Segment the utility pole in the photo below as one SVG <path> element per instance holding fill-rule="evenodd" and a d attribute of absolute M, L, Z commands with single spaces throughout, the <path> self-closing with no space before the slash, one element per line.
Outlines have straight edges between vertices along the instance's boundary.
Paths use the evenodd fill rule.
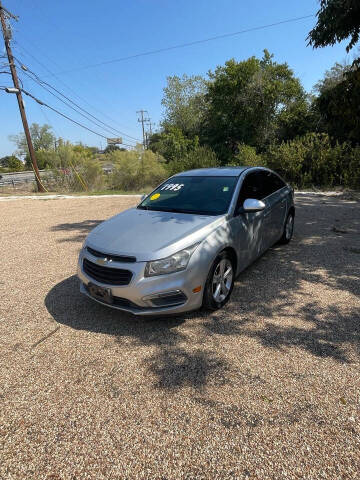
<path fill-rule="evenodd" d="M 153 123 L 152 123 L 150 118 L 149 117 L 146 126 L 147 124 L 148 129 L 145 134 L 146 136 L 146 143 L 148 149 L 149 147 L 150 139 L 152 135 L 152 125 L 156 125 Z"/>
<path fill-rule="evenodd" d="M 148 124 L 147 124 L 149 127 L 149 133 L 151 137 L 152 134 L 152 125 L 156 125 L 153 123 L 152 124 L 150 117 L 148 120 Z"/>
<path fill-rule="evenodd" d="M 141 116 L 138 119 L 138 123 L 139 121 L 142 125 L 143 142 L 144 148 L 145 150 L 147 147 L 147 145 L 145 133 L 145 126 L 144 128 L 145 123 L 149 121 L 151 119 L 147 118 L 146 117 L 146 113 L 148 116 L 148 112 L 146 110 L 142 110 L 135 112 Z"/>
<path fill-rule="evenodd" d="M 20 113 L 23 125 L 24 131 L 28 146 L 30 158 L 33 166 L 37 187 L 39 192 L 44 192 L 46 191 L 40 180 L 40 174 L 38 168 L 34 150 L 29 129 L 24 106 L 22 96 L 21 90 L 18 79 L 14 61 L 10 45 L 10 37 L 5 18 L 5 14 L 9 17 L 18 20 L 18 18 L 3 7 L 0 0 L 0 16 L 3 35 L 12 78 L 15 89 Z"/>

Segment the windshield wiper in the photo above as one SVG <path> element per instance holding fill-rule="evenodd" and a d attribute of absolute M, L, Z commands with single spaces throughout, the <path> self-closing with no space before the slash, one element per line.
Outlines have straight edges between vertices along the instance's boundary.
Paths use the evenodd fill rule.
<path fill-rule="evenodd" d="M 215 214 L 208 211 L 198 210 L 193 210 L 177 208 L 167 208 L 162 211 L 166 211 L 174 213 L 194 214 L 203 215 L 215 215 Z"/>
<path fill-rule="evenodd" d="M 154 207 L 146 206 L 139 206 L 136 208 L 153 211 L 158 211 L 174 213 L 194 214 L 212 216 L 220 215 L 221 214 L 202 210 L 190 210 L 177 208 L 169 207 L 162 207 L 164 208 L 152 206 Z"/>

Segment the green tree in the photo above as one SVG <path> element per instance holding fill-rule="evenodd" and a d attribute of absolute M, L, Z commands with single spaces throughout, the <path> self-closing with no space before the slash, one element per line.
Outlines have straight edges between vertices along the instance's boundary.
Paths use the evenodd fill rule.
<path fill-rule="evenodd" d="M 61 142 L 56 151 L 46 151 L 46 155 L 51 155 L 51 162 L 52 172 L 50 188 L 60 191 L 75 191 L 98 190 L 102 189 L 105 183 L 105 177 L 100 162 L 96 161 L 95 156 L 92 149 L 83 145 L 73 145 L 68 142 Z"/>
<path fill-rule="evenodd" d="M 360 143 L 360 70 L 336 64 L 330 71 L 326 72 L 324 79 L 317 84 L 316 88 L 318 95 L 314 102 L 314 107 L 319 116 L 318 129 L 327 132 L 332 138 L 333 142 L 338 141 L 342 142 L 349 141 L 354 145 Z"/>
<path fill-rule="evenodd" d="M 117 145 L 109 144 L 109 146 L 108 144 L 104 150 L 105 155 L 106 154 L 117 150 L 122 151 L 126 151 L 126 149 Z"/>
<path fill-rule="evenodd" d="M 40 149 L 35 152 L 35 155 L 38 167 L 40 170 L 48 168 L 52 168 L 56 165 L 57 161 L 57 156 L 55 151 L 53 150 L 48 150 Z M 32 169 L 32 163 L 29 154 L 27 154 L 25 158 L 25 167 L 30 170 Z"/>
<path fill-rule="evenodd" d="M 314 108 L 313 99 L 310 95 L 306 95 L 298 100 L 291 103 L 285 108 L 278 113 L 276 121 L 276 142 L 287 141 L 306 134 L 307 133 L 318 130 L 319 122 L 319 112 Z"/>
<path fill-rule="evenodd" d="M 344 81 L 347 73 L 353 71 L 350 65 L 343 63 L 336 62 L 333 67 L 325 72 L 323 79 L 319 80 L 315 85 L 313 89 L 315 94 L 320 95 L 326 91 L 326 90 L 330 90 L 335 87 L 340 83 Z"/>
<path fill-rule="evenodd" d="M 239 144 L 237 149 L 237 153 L 233 160 L 229 163 L 232 165 L 247 166 L 264 166 L 264 161 L 262 155 L 258 154 L 255 148 L 248 145 L 243 144 Z"/>
<path fill-rule="evenodd" d="M 34 148 L 35 151 L 42 150 L 53 150 L 55 145 L 55 137 L 51 131 L 52 127 L 46 124 L 42 125 L 36 124 L 38 123 L 33 123 L 29 128 Z M 26 139 L 25 134 L 22 132 L 17 135 L 9 135 L 9 140 L 16 144 L 18 154 L 24 156 L 28 154 L 28 148 Z"/>
<path fill-rule="evenodd" d="M 299 101 L 304 98 L 304 91 L 300 83 L 286 63 L 281 65 L 273 61 L 273 57 L 265 49 L 263 59 L 252 57 L 247 60 L 239 62 L 232 60 L 227 61 L 224 66 L 219 66 L 213 73 L 209 71 L 208 91 L 207 95 L 208 109 L 206 118 L 204 135 L 199 137 L 201 142 L 209 144 L 224 164 L 237 153 L 237 145 L 243 143 L 262 150 L 276 138 L 277 119 L 280 114 L 295 102 Z"/>
<path fill-rule="evenodd" d="M 168 171 L 170 176 L 171 175 L 184 171 L 201 168 L 215 167 L 219 165 L 215 152 L 207 146 L 196 146 L 195 148 L 189 151 L 182 157 L 171 161 L 167 166 Z"/>
<path fill-rule="evenodd" d="M 171 125 L 178 128 L 187 136 L 192 136 L 196 135 L 202 122 L 205 111 L 205 101 L 206 83 L 204 78 L 200 76 L 191 76 L 183 75 L 182 77 L 174 76 L 167 77 L 167 84 L 164 90 L 164 95 L 161 102 L 164 108 L 164 115 L 163 126 Z"/>
<path fill-rule="evenodd" d="M 287 180 L 298 187 L 321 186 L 331 187 L 339 185 L 348 186 L 354 185 L 350 178 L 359 179 L 360 168 L 356 165 L 356 161 L 359 161 L 359 148 L 353 149 L 349 143 L 337 143 L 332 145 L 330 138 L 326 133 L 309 133 L 288 142 L 284 142 L 279 145 L 272 145 L 264 155 L 265 162 L 268 167 L 275 170 Z"/>
<path fill-rule="evenodd" d="M 143 150 L 140 146 L 132 151 L 113 151 L 106 155 L 106 160 L 114 165 L 114 169 L 108 178 L 108 183 L 111 189 L 134 190 L 138 190 L 139 188 L 154 187 L 167 177 L 167 173 L 164 159 L 159 155 L 149 150 Z"/>
<path fill-rule="evenodd" d="M 185 157 L 189 151 L 194 150 L 199 145 L 199 141 L 198 137 L 190 138 L 186 137 L 181 129 L 176 126 L 169 125 L 161 132 L 154 134 L 150 138 L 149 148 L 154 152 L 158 153 L 168 161 L 172 161 L 176 159 L 180 159 Z"/>
<path fill-rule="evenodd" d="M 9 171 L 21 171 L 24 169 L 24 165 L 16 156 L 12 155 L 10 156 L 6 156 L 0 159 L 0 167 L 1 167 L 8 170 Z"/>
<path fill-rule="evenodd" d="M 354 47 L 359 40 L 360 30 L 360 4 L 359 0 L 320 0 L 320 8 L 317 14 L 317 22 L 315 27 L 309 33 L 308 38 L 308 44 L 316 48 L 328 46 L 346 40 L 350 39 L 345 51 L 349 52 Z"/>

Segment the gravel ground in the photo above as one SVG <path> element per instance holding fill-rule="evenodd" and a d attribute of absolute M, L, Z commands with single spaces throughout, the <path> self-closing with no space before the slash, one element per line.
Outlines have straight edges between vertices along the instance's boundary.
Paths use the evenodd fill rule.
<path fill-rule="evenodd" d="M 302 195 L 298 197 L 295 237 L 290 245 L 272 249 L 238 278 L 231 302 L 223 310 L 210 315 L 198 312 L 175 318 L 139 319 L 103 307 L 80 295 L 75 274 L 77 256 L 86 233 L 100 221 L 131 205 L 135 199 L 116 198 L 25 200 L 1 203 L 0 350 L 0 479 L 96 480 L 269 479 L 360 479 L 360 281 L 360 203 L 339 197 Z"/>

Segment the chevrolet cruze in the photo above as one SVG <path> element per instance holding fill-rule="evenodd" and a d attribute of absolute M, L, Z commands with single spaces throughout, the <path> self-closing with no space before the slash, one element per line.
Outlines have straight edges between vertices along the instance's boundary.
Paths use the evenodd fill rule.
<path fill-rule="evenodd" d="M 219 309 L 229 300 L 237 275 L 276 242 L 287 243 L 292 239 L 295 212 L 292 188 L 278 175 L 269 169 L 257 167 L 225 167 L 187 171 L 171 177 L 144 198 L 138 206 L 122 212 L 97 226 L 87 237 L 80 252 L 78 264 L 78 274 L 81 292 L 102 304 L 138 315 L 154 315 L 185 312 L 203 307 L 210 310 Z"/>

